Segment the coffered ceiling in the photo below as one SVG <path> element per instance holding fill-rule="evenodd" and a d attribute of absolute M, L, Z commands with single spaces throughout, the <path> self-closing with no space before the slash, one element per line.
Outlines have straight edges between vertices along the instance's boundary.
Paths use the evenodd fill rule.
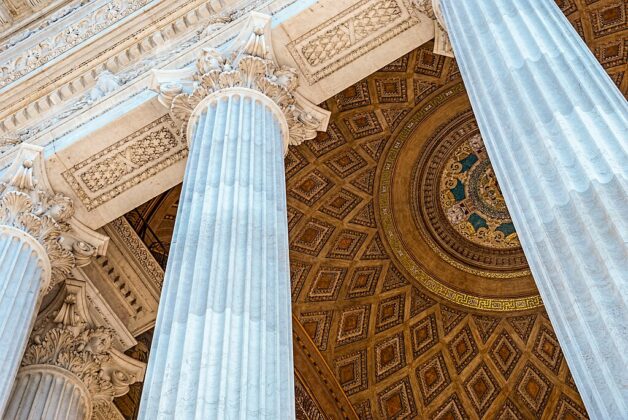
<path fill-rule="evenodd" d="M 586 418 L 587 415 L 533 281 L 487 155 L 455 61 L 433 53 L 429 42 L 321 104 L 333 113 L 328 131 L 298 147 L 291 147 L 285 161 L 286 169 L 294 320 L 301 342 L 309 341 L 308 357 L 296 355 L 298 418 L 352 417 L 356 414 L 361 418 Z M 627 58 L 628 54 L 627 5 L 620 0 L 564 0 L 556 1 L 623 94 L 628 97 Z M 175 188 L 126 215 L 157 256 L 166 255 L 175 221 L 179 188 Z M 321 376 L 315 380 L 298 372 L 307 370 Z M 330 398 L 335 391 L 342 393 L 342 398 Z M 313 383 L 328 383 L 327 388 Z"/>

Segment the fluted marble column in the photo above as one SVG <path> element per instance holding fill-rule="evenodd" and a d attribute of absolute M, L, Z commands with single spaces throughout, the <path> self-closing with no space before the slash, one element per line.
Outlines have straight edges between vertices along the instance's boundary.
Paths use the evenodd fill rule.
<path fill-rule="evenodd" d="M 18 369 L 27 340 L 34 321 L 41 296 L 41 289 L 47 287 L 50 280 L 50 262 L 45 248 L 30 234 L 11 226 L 0 224 L 0 413 L 2 412 L 10 393 L 12 384 Z M 7 198 L 2 197 L 1 201 L 7 202 Z"/>
<path fill-rule="evenodd" d="M 48 365 L 35 365 L 20 369 L 15 382 L 11 399 L 3 416 L 3 420 L 26 420 L 33 419 L 66 420 L 79 420 L 88 419 L 92 411 L 92 401 L 86 386 L 78 377 L 64 369 Z"/>
<path fill-rule="evenodd" d="M 160 94 L 160 101 L 170 107 L 171 116 L 180 123 L 191 145 L 174 232 L 140 409 L 139 419 L 293 419 L 295 414 L 294 400 L 287 214 L 283 156 L 288 146 L 315 137 L 317 129 L 325 129 L 329 114 L 300 100 L 294 94 L 297 82 L 294 70 L 279 66 L 274 62 L 270 39 L 270 17 L 252 12 L 232 46 L 233 50 L 223 53 L 211 48 L 203 50 L 190 76 L 194 81 L 193 89 L 186 92 L 184 83 L 171 83 L 172 77 L 181 77 L 182 71 L 156 73 Z"/>
<path fill-rule="evenodd" d="M 59 239 L 73 213 L 72 201 L 68 198 L 53 192 L 49 187 L 43 165 L 42 147 L 25 144 L 20 146 L 14 163 L 0 176 L 0 414 L 4 409 L 43 294 L 51 284 L 51 279 L 63 277 L 75 264 L 76 260 L 69 250 L 62 246 Z"/>
<path fill-rule="evenodd" d="M 187 166 L 150 359 L 140 413 L 142 419 L 294 418 L 294 408 L 289 267 L 283 151 L 287 127 L 284 115 L 274 102 L 258 91 L 237 88 L 218 91 L 198 105 L 198 121 L 193 131 L 190 158 Z"/>
<path fill-rule="evenodd" d="M 602 419 L 624 419 L 628 412 L 628 307 L 628 263 L 626 213 L 628 208 L 627 177 L 628 104 L 552 0 L 485 0 L 479 1 L 441 0 L 440 7 L 488 151 L 533 274 L 579 390 L 591 417 Z"/>
<path fill-rule="evenodd" d="M 87 265 L 91 257 L 97 250 L 102 254 L 106 248 L 107 238 L 89 229 L 73 218 L 74 208 L 70 198 L 53 191 L 48 181 L 42 147 L 24 143 L 17 147 L 14 163 L 0 175 L 0 414 L 3 412 L 43 295 L 68 275 L 73 268 Z"/>
<path fill-rule="evenodd" d="M 143 378 L 145 364 L 126 356 L 117 348 L 119 336 L 115 330 L 98 324 L 91 315 L 98 296 L 87 297 L 87 284 L 82 280 L 66 279 L 51 302 L 38 315 L 5 411 L 2 415 L 2 420 L 89 420 L 92 416 L 94 405 L 99 402 L 111 402 L 113 398 L 125 394 L 129 389 L 129 385 Z"/>

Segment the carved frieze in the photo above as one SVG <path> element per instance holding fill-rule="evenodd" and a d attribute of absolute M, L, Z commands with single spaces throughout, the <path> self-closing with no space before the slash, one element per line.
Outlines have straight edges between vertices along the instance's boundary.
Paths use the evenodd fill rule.
<path fill-rule="evenodd" d="M 117 237 L 123 243 L 119 246 L 124 246 L 125 250 L 129 251 L 134 260 L 138 263 L 151 281 L 153 286 L 158 290 L 161 290 L 162 285 L 164 278 L 164 271 L 157 261 L 146 247 L 135 231 L 129 224 L 125 217 L 121 217 L 112 221 L 105 229 L 109 232 Z"/>
<path fill-rule="evenodd" d="M 0 88 L 1 88 L 57 57 L 88 38 L 110 26 L 124 17 L 129 15 L 150 2 L 150 0 L 115 0 L 104 3 L 101 7 L 79 20 L 61 28 L 55 33 L 40 40 L 35 44 L 12 49 L 6 53 L 7 57 L 0 62 Z M 41 1 L 32 1 L 35 6 L 40 5 Z M 18 55 L 13 53 L 18 50 Z"/>
<path fill-rule="evenodd" d="M 298 65 L 300 70 L 307 80 L 309 84 L 313 84 L 341 69 L 366 53 L 381 45 L 417 24 L 419 20 L 412 7 L 406 0 L 361 0 L 332 18 L 294 40 L 288 46 L 288 50 Z"/>
<path fill-rule="evenodd" d="M 187 157 L 188 151 L 185 141 L 176 134 L 175 124 L 169 115 L 165 115 L 96 154 L 66 170 L 62 175 L 88 210 L 92 210 L 142 182 L 168 167 Z"/>

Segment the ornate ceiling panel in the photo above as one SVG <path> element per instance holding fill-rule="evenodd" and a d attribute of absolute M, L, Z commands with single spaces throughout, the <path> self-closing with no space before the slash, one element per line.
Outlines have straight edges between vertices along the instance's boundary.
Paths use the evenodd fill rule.
<path fill-rule="evenodd" d="M 479 418 L 490 416 L 524 418 L 551 417 L 567 411 L 581 417 L 586 415 L 549 322 L 543 310 L 481 140 L 455 62 L 432 54 L 432 46 L 427 44 L 325 102 L 333 115 L 329 130 L 315 141 L 291 149 L 286 160 L 294 308 L 295 314 L 333 371 L 360 418 Z"/>
<path fill-rule="evenodd" d="M 628 4 L 622 0 L 555 0 L 570 21 L 577 32 L 585 41 L 598 60 L 621 91 L 628 99 L 628 77 L 626 77 L 626 71 L 628 67 Z"/>
<path fill-rule="evenodd" d="M 310 352 L 333 373 L 337 382 L 360 418 L 587 418 L 586 412 L 533 282 L 471 110 L 457 66 L 454 60 L 432 54 L 432 45 L 426 44 L 323 103 L 333 114 L 328 131 L 314 140 L 290 149 L 286 159 L 293 307 L 298 329 L 311 338 Z M 620 89 L 628 97 L 626 4 L 620 0 L 563 0 L 557 2 Z M 176 190 L 143 205 L 131 219 L 155 233 L 148 243 L 163 242 L 166 252 L 176 214 Z M 324 418 L 325 397 L 318 397 L 309 377 L 297 375 L 297 394 L 302 396 L 302 418 Z M 305 369 L 306 358 L 297 359 L 297 371 Z"/>

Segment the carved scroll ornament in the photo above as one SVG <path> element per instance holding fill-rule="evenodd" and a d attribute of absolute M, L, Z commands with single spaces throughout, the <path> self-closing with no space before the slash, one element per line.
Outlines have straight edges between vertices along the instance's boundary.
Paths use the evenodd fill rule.
<path fill-rule="evenodd" d="M 434 53 L 451 57 L 454 57 L 453 48 L 445 27 L 444 21 L 440 12 L 439 0 L 412 0 L 417 10 L 426 15 L 433 20 L 435 33 L 434 42 Z"/>
<path fill-rule="evenodd" d="M 104 400 L 109 401 L 128 392 L 129 386 L 143 378 L 145 364 L 126 356 L 114 347 L 116 331 L 105 326 L 100 326 L 95 323 L 89 313 L 84 281 L 68 279 L 54 300 L 38 317 L 22 362 L 22 366 L 43 365 L 55 366 L 74 374 L 83 383 L 94 400 Z"/>

